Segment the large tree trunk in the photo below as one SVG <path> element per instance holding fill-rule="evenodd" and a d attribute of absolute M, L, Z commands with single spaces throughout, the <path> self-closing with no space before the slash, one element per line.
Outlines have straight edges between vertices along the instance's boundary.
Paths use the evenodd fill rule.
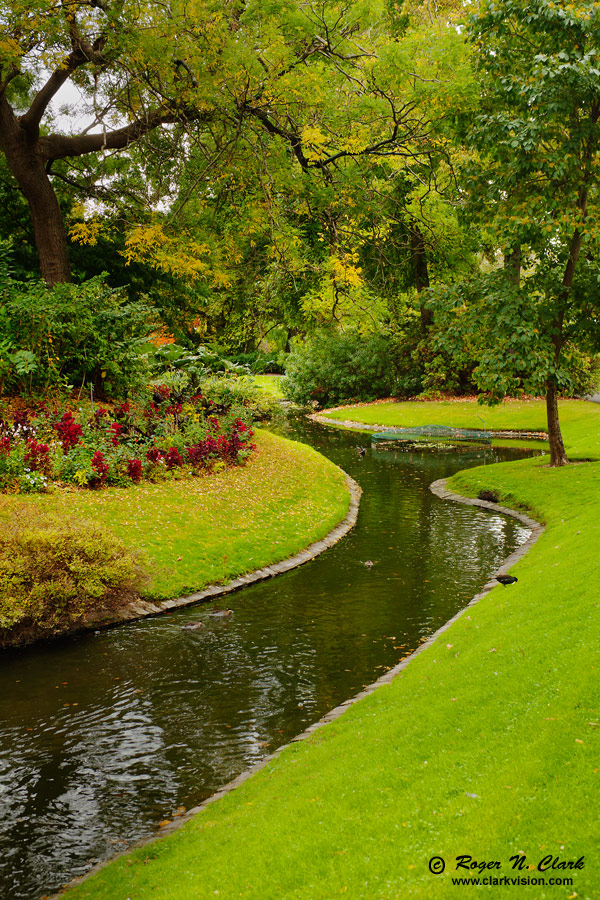
<path fill-rule="evenodd" d="M 547 415 L 548 435 L 550 451 L 550 466 L 554 467 L 568 464 L 568 460 L 564 446 L 559 420 L 558 405 L 558 392 L 555 378 L 549 377 L 546 387 L 546 401 Z"/>
<path fill-rule="evenodd" d="M 422 233 L 416 224 L 413 223 L 410 228 L 410 242 L 411 252 L 416 288 L 419 295 L 429 287 L 429 281 L 427 257 L 425 242 Z M 420 311 L 421 321 L 421 330 L 424 336 L 427 334 L 431 326 L 433 319 L 433 315 L 431 310 L 424 307 L 422 302 Z"/>
<path fill-rule="evenodd" d="M 45 160 L 40 150 L 36 132 L 28 133 L 20 124 L 2 97 L 0 104 L 0 148 L 4 153 L 11 171 L 29 204 L 42 276 L 48 285 L 70 281 L 71 277 L 66 233 L 62 214 L 57 198 L 45 169 Z"/>
<path fill-rule="evenodd" d="M 61 210 L 57 199 L 47 175 L 42 168 L 41 172 L 30 173 L 28 189 L 21 185 L 29 204 L 39 258 L 41 274 L 48 286 L 71 281 L 71 275 L 67 239 Z"/>
<path fill-rule="evenodd" d="M 582 231 L 575 229 L 569 248 L 569 255 L 562 282 L 563 290 L 560 297 L 554 324 L 554 333 L 552 339 L 554 347 L 554 363 L 558 366 L 563 344 L 563 327 L 567 297 L 569 292 L 572 288 L 576 266 L 579 258 L 582 242 Z M 555 376 L 550 376 L 547 381 L 546 388 L 546 400 L 548 435 L 550 450 L 550 466 L 561 466 L 569 463 L 564 446 L 559 420 L 558 405 L 558 391 Z M 584 220 L 586 215 L 588 193 L 586 185 L 580 192 L 578 205 L 582 212 Z"/>

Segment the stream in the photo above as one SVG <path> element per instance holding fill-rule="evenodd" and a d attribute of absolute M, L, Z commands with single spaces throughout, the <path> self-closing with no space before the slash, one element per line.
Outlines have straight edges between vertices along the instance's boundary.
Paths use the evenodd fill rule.
<path fill-rule="evenodd" d="M 430 483 L 466 467 L 529 455 L 532 451 L 467 448 L 462 452 L 370 450 L 361 458 L 356 446 L 370 444 L 368 435 L 327 428 L 292 415 L 276 427 L 279 433 L 309 443 L 349 473 L 364 488 L 357 526 L 335 546 L 305 566 L 227 596 L 225 604 L 234 611 L 227 620 L 207 617 L 211 606 L 201 604 L 158 617 L 4 653 L 0 662 L 0 898 L 36 900 L 156 829 L 161 821 L 193 806 L 379 676 L 469 602 L 503 561 L 528 535 L 527 529 L 509 517 L 439 500 L 427 489 Z M 184 631 L 182 625 L 202 619 L 203 629 Z"/>

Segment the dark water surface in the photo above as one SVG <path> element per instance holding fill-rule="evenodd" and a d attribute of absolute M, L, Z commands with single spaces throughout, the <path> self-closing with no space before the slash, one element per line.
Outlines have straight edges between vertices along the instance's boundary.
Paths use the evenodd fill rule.
<path fill-rule="evenodd" d="M 156 827 L 180 807 L 191 807 L 377 677 L 465 604 L 529 532 L 512 519 L 436 499 L 427 485 L 464 467 L 525 455 L 522 451 L 471 450 L 464 453 L 370 451 L 361 460 L 355 446 L 368 443 L 368 436 L 324 428 L 301 419 L 291 420 L 279 430 L 312 444 L 351 474 L 364 489 L 357 527 L 332 549 L 299 569 L 228 596 L 226 603 L 235 613 L 228 620 L 208 619 L 209 606 L 199 605 L 172 614 L 4 655 L 0 663 L 0 898 L 39 898 Z M 205 627 L 198 631 L 182 631 L 183 624 L 201 619 Z"/>

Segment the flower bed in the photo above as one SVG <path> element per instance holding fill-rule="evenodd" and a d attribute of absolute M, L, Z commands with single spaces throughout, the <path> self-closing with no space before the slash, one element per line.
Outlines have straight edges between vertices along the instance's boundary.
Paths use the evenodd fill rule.
<path fill-rule="evenodd" d="M 251 416 L 245 408 L 217 406 L 199 394 L 186 398 L 174 393 L 168 385 L 154 384 L 142 401 L 134 404 L 126 402 L 113 407 L 98 405 L 75 411 L 43 402 L 3 410 L 0 422 L 0 490 L 27 493 L 45 491 L 55 482 L 95 489 L 108 485 L 128 485 L 214 470 L 242 462 L 254 449 Z"/>

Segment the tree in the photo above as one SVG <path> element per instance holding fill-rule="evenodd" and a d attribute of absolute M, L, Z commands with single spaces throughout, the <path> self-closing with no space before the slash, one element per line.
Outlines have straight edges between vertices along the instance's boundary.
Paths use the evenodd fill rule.
<path fill-rule="evenodd" d="M 161 200 L 168 209 L 178 194 L 179 170 L 194 152 L 205 157 L 201 184 L 210 190 L 231 152 L 247 142 L 246 149 L 257 148 L 257 134 L 284 148 L 288 164 L 327 180 L 331 171 L 356 157 L 422 159 L 432 152 L 430 113 L 419 105 L 419 74 L 405 69 L 411 61 L 389 35 L 388 5 L 384 2 L 279 2 L 198 0 L 192 4 L 176 0 L 157 6 L 125 0 L 18 0 L 1 8 L 0 21 L 6 36 L 0 43 L 0 147 L 29 206 L 42 273 L 48 285 L 70 279 L 67 237 L 52 179 L 64 179 L 99 204 L 128 196 L 139 217 L 149 216 Z M 77 88 L 82 99 L 76 112 L 89 114 L 88 126 L 66 132 L 52 117 L 52 102 L 67 81 Z M 397 92 L 399 61 L 404 66 L 405 90 Z"/>
<path fill-rule="evenodd" d="M 552 467 L 568 463 L 559 424 L 558 393 L 572 382 L 572 361 L 578 347 L 599 348 L 600 217 L 597 203 L 600 150 L 600 2 L 581 0 L 576 4 L 560 0 L 486 0 L 469 24 L 468 35 L 473 45 L 481 87 L 479 115 L 468 126 L 468 140 L 480 153 L 480 163 L 469 170 L 466 184 L 471 211 L 479 217 L 489 244 L 505 267 L 493 264 L 491 273 L 481 275 L 475 283 L 447 290 L 438 296 L 436 314 L 441 328 L 449 327 L 442 340 L 450 340 L 452 326 L 461 327 L 470 342 L 485 328 L 477 378 L 492 401 L 520 389 L 540 389 L 546 394 L 548 430 Z"/>

